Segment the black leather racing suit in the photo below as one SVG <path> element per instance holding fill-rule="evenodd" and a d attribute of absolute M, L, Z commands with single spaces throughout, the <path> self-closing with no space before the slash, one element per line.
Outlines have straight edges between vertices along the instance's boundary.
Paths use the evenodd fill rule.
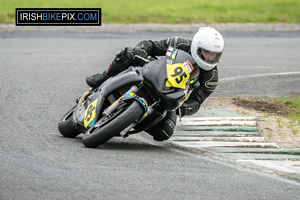
<path fill-rule="evenodd" d="M 218 83 L 218 71 L 216 66 L 215 68 L 209 71 L 206 71 L 200 68 L 200 73 L 198 79 L 200 83 L 200 87 L 196 88 L 191 94 L 188 100 L 179 108 L 182 116 L 187 115 L 191 115 L 197 112 L 204 101 L 215 89 Z M 153 57 L 158 56 L 164 56 L 166 53 L 169 46 L 179 49 L 191 54 L 191 40 L 181 37 L 176 36 L 163 40 L 156 41 L 148 40 L 144 40 L 137 44 L 135 48 L 141 48 L 145 50 L 147 54 Z M 176 124 L 176 112 L 168 112 L 164 119 L 157 124 L 145 131 L 151 134 L 154 139 L 159 141 L 168 139 L 174 132 L 174 128 Z M 125 50 L 119 52 L 108 69 L 107 72 L 108 77 L 113 76 L 127 69 L 131 66 L 135 66 L 139 65 L 134 59 L 132 55 L 133 48 L 125 48 Z"/>

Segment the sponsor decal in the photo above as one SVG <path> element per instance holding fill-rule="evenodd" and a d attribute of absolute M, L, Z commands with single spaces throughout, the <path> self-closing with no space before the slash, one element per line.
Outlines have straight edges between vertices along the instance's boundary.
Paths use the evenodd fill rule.
<path fill-rule="evenodd" d="M 188 60 L 184 62 L 183 65 L 185 66 L 189 73 L 191 73 L 194 69 L 190 62 Z"/>

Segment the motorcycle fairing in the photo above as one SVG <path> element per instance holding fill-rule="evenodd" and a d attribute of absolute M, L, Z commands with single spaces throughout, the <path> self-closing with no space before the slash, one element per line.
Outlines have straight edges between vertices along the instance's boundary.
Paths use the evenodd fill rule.
<path fill-rule="evenodd" d="M 73 118 L 73 122 L 80 125 L 86 129 L 90 127 L 92 127 L 99 117 L 102 112 L 102 109 L 104 102 L 108 95 L 117 90 L 123 86 L 133 82 L 135 83 L 142 82 L 143 78 L 139 73 L 134 70 L 133 70 L 126 73 L 123 73 L 113 77 L 109 79 L 101 85 L 101 87 L 95 91 L 90 95 L 87 98 L 81 105 L 77 106 L 74 110 Z"/>
<path fill-rule="evenodd" d="M 162 57 L 161 59 L 153 61 L 143 67 L 143 72 L 146 82 L 150 85 L 156 89 L 157 93 L 161 98 L 162 104 L 166 111 L 173 110 L 179 107 L 187 97 L 192 84 L 194 85 L 197 81 L 196 77 L 198 77 L 199 73 L 199 67 L 194 67 L 195 62 L 190 54 L 180 50 L 172 48 L 169 48 L 167 52 L 165 57 Z"/>
<path fill-rule="evenodd" d="M 106 97 L 114 91 L 118 90 L 118 89 L 127 84 L 135 82 L 135 83 L 142 82 L 144 79 L 142 75 L 140 73 L 138 68 L 130 68 L 130 69 L 123 72 L 122 73 L 110 78 L 101 85 L 99 89 L 101 92 L 101 96 Z"/>

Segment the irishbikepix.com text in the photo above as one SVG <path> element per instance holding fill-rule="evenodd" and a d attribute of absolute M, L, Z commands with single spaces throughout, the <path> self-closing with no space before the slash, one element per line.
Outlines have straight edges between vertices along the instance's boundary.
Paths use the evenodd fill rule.
<path fill-rule="evenodd" d="M 34 9 L 16 8 L 16 26 L 101 26 L 101 8 L 93 9 L 92 8 L 86 9 L 38 9 Z"/>

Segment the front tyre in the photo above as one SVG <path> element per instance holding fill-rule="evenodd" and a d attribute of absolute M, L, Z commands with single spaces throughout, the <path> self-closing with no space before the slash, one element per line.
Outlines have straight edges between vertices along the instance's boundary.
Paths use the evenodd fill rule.
<path fill-rule="evenodd" d="M 140 118 L 141 117 L 143 113 L 143 109 L 140 104 L 136 101 L 134 100 L 128 107 L 124 107 L 120 110 L 118 109 L 113 113 L 110 116 L 102 118 L 92 127 L 87 131 L 83 137 L 83 143 L 86 147 L 93 148 L 94 148 L 106 142 L 115 136 L 119 135 L 120 132 L 126 128 L 136 120 Z M 99 122 L 103 121 L 103 120 L 107 121 L 103 124 L 99 126 Z"/>
<path fill-rule="evenodd" d="M 73 112 L 76 107 L 75 105 L 74 107 L 67 112 L 61 119 L 58 124 L 58 128 L 60 133 L 65 137 L 71 138 L 75 138 L 76 136 L 80 134 L 80 133 L 74 126 L 73 121 L 72 123 Z"/>

